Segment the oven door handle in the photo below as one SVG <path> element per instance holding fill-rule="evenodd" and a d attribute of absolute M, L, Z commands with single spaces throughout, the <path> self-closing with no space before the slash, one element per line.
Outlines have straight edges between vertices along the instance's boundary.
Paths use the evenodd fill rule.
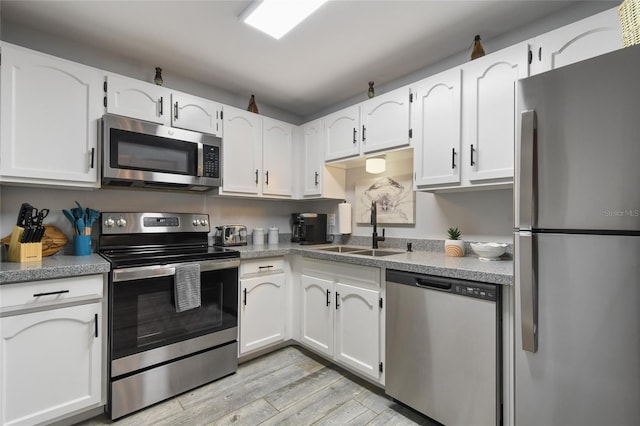
<path fill-rule="evenodd" d="M 162 265 L 154 265 L 137 267 L 114 269 L 112 276 L 113 282 L 121 282 L 126 281 L 147 279 L 175 275 L 176 267 L 189 264 L 196 263 L 200 264 L 200 271 L 202 272 L 218 270 L 236 268 L 240 266 L 240 259 L 218 259 L 216 260 L 208 260 L 204 261 Z"/>

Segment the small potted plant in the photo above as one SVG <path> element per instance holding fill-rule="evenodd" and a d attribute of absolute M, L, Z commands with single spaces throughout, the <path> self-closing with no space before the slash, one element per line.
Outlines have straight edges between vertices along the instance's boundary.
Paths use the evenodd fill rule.
<path fill-rule="evenodd" d="M 445 255 L 453 257 L 460 257 L 464 256 L 465 248 L 464 241 L 460 239 L 461 233 L 457 227 L 452 227 L 447 230 L 449 239 L 445 240 Z"/>

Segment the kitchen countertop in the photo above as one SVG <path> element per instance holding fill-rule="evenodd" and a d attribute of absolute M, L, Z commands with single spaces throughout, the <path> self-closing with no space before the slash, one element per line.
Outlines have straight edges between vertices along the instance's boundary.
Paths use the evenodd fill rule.
<path fill-rule="evenodd" d="M 494 261 L 481 261 L 474 255 L 467 254 L 463 257 L 447 257 L 444 252 L 418 251 L 409 252 L 381 247 L 380 250 L 398 251 L 398 254 L 376 257 L 346 253 L 338 253 L 316 250 L 320 248 L 330 246 L 330 244 L 322 245 L 304 246 L 299 244 L 281 243 L 276 245 L 251 245 L 235 247 L 240 253 L 241 259 L 252 259 L 293 254 L 311 258 L 332 261 L 337 261 L 359 265 L 380 267 L 405 271 L 497 284 L 508 285 L 513 284 L 513 261 L 509 259 Z M 363 250 L 371 247 L 353 245 L 349 244 L 350 247 L 362 247 Z"/>
<path fill-rule="evenodd" d="M 398 251 L 398 254 L 381 257 L 375 257 L 346 253 L 337 253 L 316 250 L 330 245 L 319 245 L 307 246 L 289 243 L 281 243 L 276 245 L 251 245 L 235 247 L 240 253 L 241 260 L 290 255 L 299 255 L 309 258 L 332 261 L 336 261 L 358 265 L 378 267 L 462 279 L 498 284 L 511 285 L 513 281 L 513 261 L 509 259 L 497 261 L 480 261 L 474 254 L 463 257 L 448 257 L 442 252 L 420 251 L 409 252 L 381 247 L 381 250 Z M 24 263 L 8 262 L 0 262 L 0 285 L 15 282 L 40 280 L 110 272 L 110 264 L 98 254 L 87 256 L 56 255 L 45 257 L 41 261 Z M 360 246 L 365 250 L 371 247 Z"/>
<path fill-rule="evenodd" d="M 88 256 L 75 256 L 58 254 L 53 256 L 43 257 L 41 261 L 19 263 L 17 262 L 0 262 L 0 285 L 16 282 L 31 281 L 86 275 L 105 273 L 110 271 L 110 264 L 98 254 L 92 254 Z"/>

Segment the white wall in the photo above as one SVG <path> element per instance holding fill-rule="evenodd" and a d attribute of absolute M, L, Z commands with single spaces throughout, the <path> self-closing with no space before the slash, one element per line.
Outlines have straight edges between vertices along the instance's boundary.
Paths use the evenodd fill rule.
<path fill-rule="evenodd" d="M 512 205 L 513 193 L 511 189 L 501 190 L 478 190 L 470 192 L 431 193 L 423 192 L 415 192 L 415 225 L 379 225 L 378 234 L 382 232 L 380 228 L 385 228 L 387 237 L 442 240 L 447 238 L 446 230 L 450 227 L 459 227 L 465 240 L 478 241 L 512 242 L 513 236 L 513 212 Z M 376 176 L 400 176 L 412 170 L 412 158 L 394 161 L 387 161 L 387 171 L 379 175 L 372 175 L 365 172 L 364 167 L 347 169 L 347 201 L 352 204 L 352 235 L 361 236 L 370 236 L 373 228 L 367 223 L 356 223 L 356 205 L 360 200 L 361 194 L 356 194 L 356 183 L 369 181 Z"/>

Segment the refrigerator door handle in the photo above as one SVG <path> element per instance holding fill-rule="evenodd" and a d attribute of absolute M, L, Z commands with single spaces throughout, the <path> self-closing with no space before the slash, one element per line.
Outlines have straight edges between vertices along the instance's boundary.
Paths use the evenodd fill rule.
<path fill-rule="evenodd" d="M 537 132 L 537 122 L 535 109 L 521 112 L 521 125 L 520 154 L 518 158 L 519 179 L 517 183 L 517 190 L 518 198 L 516 202 L 519 207 L 519 215 L 516 227 L 520 229 L 532 229 L 534 220 L 534 176 L 535 160 L 534 156 Z"/>
<path fill-rule="evenodd" d="M 537 352 L 538 344 L 538 336 L 537 332 L 538 320 L 538 294 L 537 283 L 534 276 L 534 263 L 535 241 L 532 233 L 521 231 L 518 236 L 518 254 L 519 271 L 518 275 L 520 291 L 521 330 L 522 340 L 522 350 L 534 353 Z"/>

